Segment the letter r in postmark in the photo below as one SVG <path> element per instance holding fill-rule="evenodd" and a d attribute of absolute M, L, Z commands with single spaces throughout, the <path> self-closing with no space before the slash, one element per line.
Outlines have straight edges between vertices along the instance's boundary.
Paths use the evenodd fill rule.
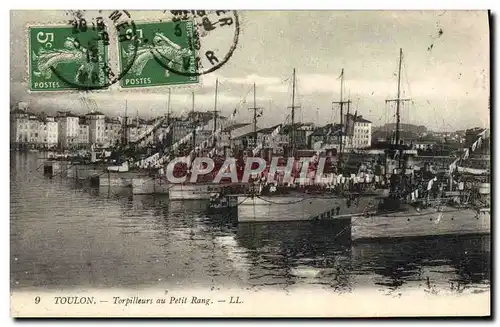
<path fill-rule="evenodd" d="M 119 49 L 120 65 L 123 70 L 123 66 L 129 66 L 130 68 L 120 82 L 122 88 L 128 88 L 169 85 L 190 84 L 198 83 L 200 77 L 182 75 L 174 73 L 173 71 L 182 71 L 196 73 L 196 54 L 194 25 L 192 21 L 181 21 L 179 22 L 160 22 L 136 23 L 138 41 L 135 45 L 132 41 L 125 40 L 119 43 Z M 135 60 L 131 65 L 130 60 Z M 138 49 L 134 48 L 138 43 Z"/>
<path fill-rule="evenodd" d="M 84 33 L 74 33 L 74 27 L 68 26 L 47 26 L 43 27 L 30 27 L 28 35 L 29 41 L 29 90 L 34 91 L 54 91 L 74 89 L 74 84 L 97 88 L 107 86 L 108 79 L 105 69 L 108 59 L 108 44 L 101 36 L 102 30 L 98 29 L 89 29 Z"/>

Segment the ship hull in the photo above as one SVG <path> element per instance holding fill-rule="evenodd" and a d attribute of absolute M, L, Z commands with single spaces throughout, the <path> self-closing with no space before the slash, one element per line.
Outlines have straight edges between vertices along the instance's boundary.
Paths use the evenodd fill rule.
<path fill-rule="evenodd" d="M 134 177 L 135 177 L 133 173 L 127 172 L 108 172 L 101 173 L 99 181 L 101 187 L 102 186 L 106 186 L 127 187 L 131 187 L 133 182 Z"/>
<path fill-rule="evenodd" d="M 161 178 L 156 178 L 146 176 L 142 177 L 134 177 L 132 180 L 132 193 L 137 195 L 144 194 L 169 194 L 169 189 L 172 185 L 167 182 Z"/>
<path fill-rule="evenodd" d="M 68 163 L 67 168 L 60 173 L 65 174 L 68 178 L 72 178 L 78 180 L 87 180 L 94 177 L 99 177 L 104 174 L 104 166 L 99 164 L 84 164 Z"/>
<path fill-rule="evenodd" d="M 168 192 L 170 200 L 209 200 L 211 196 L 214 192 L 219 192 L 220 188 L 213 184 L 192 184 L 188 185 L 178 184 L 172 184 L 169 188 Z"/>
<path fill-rule="evenodd" d="M 358 214 L 363 212 L 375 203 L 375 197 L 361 197 L 358 203 L 352 203 L 348 206 L 348 201 L 344 198 L 321 196 L 316 197 L 312 196 L 278 196 L 238 196 L 238 222 L 262 222 L 285 221 L 302 221 L 322 219 L 349 219 L 352 214 Z M 337 207 L 341 208 L 337 215 Z"/>
<path fill-rule="evenodd" d="M 232 212 L 236 212 L 236 208 L 238 204 L 236 196 L 227 196 L 217 199 L 210 199 L 210 201 L 208 207 L 208 212 L 211 213 L 222 213 L 230 211 Z"/>
<path fill-rule="evenodd" d="M 490 210 L 480 212 L 470 209 L 456 209 L 449 207 L 439 211 L 436 209 L 426 209 L 421 212 L 402 212 L 366 217 L 363 216 L 351 218 L 351 236 L 352 240 L 363 240 L 381 238 L 416 237 L 421 236 L 456 235 L 486 234 L 490 233 Z"/>

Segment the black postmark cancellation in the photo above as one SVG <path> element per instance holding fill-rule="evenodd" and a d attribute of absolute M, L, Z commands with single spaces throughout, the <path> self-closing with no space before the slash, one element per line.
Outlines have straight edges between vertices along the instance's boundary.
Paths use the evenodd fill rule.
<path fill-rule="evenodd" d="M 105 89 L 121 80 L 132 66 L 133 61 L 119 69 L 117 64 L 113 65 L 110 54 L 110 48 L 115 46 L 115 42 L 127 42 L 137 43 L 137 29 L 129 11 L 125 10 L 96 11 L 92 12 L 77 10 L 65 12 L 66 27 L 60 26 L 52 32 L 52 37 L 56 41 L 50 44 L 59 45 L 59 47 L 53 46 L 39 50 L 34 62 L 30 62 L 33 67 L 30 78 L 39 80 L 36 85 L 49 85 L 53 90 L 62 89 L 93 90 Z M 130 52 L 131 57 L 136 57 L 137 52 Z M 30 46 L 34 44 L 33 40 L 30 40 Z M 37 39 L 34 35 L 31 39 Z"/>
<path fill-rule="evenodd" d="M 229 61 L 237 47 L 240 33 L 240 25 L 238 13 L 232 10 L 172 10 L 164 12 L 165 16 L 163 19 L 170 20 L 177 25 L 184 21 L 190 21 L 194 23 L 193 28 L 189 31 L 187 36 L 190 49 L 196 52 L 195 65 L 194 70 L 189 68 L 191 63 L 187 60 L 181 60 L 172 56 L 168 53 L 164 53 L 152 50 L 154 58 L 158 64 L 173 73 L 184 76 L 198 76 L 216 71 L 226 64 Z"/>
<path fill-rule="evenodd" d="M 86 11 L 77 10 L 66 12 L 66 27 L 58 28 L 50 33 L 42 30 L 35 34 L 30 34 L 30 45 L 39 44 L 38 49 L 29 49 L 33 55 L 30 61 L 30 90 L 35 91 L 48 91 L 74 89 L 88 91 L 105 89 L 121 80 L 120 87 L 154 86 L 197 83 L 199 76 L 215 71 L 227 63 L 237 47 L 240 30 L 239 18 L 236 11 L 226 10 L 196 10 L 166 11 L 158 14 L 158 18 L 148 21 L 147 24 L 154 26 L 156 21 L 158 29 L 148 37 L 144 37 L 143 26 L 132 19 L 132 14 L 125 10 L 103 11 Z M 145 78 L 141 75 L 153 74 L 159 68 L 165 71 L 164 76 L 160 76 Z M 158 67 L 149 67 L 144 70 L 144 62 L 153 61 Z M 42 44 L 33 41 L 46 41 L 49 34 L 56 40 Z M 117 44 L 118 56 L 112 56 Z M 143 15 L 138 10 L 137 15 Z M 39 38 L 40 32 L 44 37 Z"/>

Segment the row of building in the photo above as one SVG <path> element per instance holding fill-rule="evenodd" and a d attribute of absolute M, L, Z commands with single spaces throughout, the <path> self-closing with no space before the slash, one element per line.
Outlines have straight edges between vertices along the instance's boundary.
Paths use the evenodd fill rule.
<path fill-rule="evenodd" d="M 296 123 L 294 129 L 294 141 L 296 149 L 307 149 L 318 150 L 326 146 L 337 149 L 342 141 L 343 149 L 357 149 L 370 147 L 372 142 L 372 123 L 361 116 L 346 115 L 343 120 L 349 123 L 342 128 L 342 124 L 328 124 L 324 126 L 316 126 L 312 123 Z M 257 130 L 257 142 L 267 148 L 271 148 L 276 152 L 280 152 L 291 143 L 292 131 L 292 125 L 285 126 L 278 135 L 271 137 L 271 135 L 278 125 Z M 255 137 L 253 131 L 248 133 L 234 137 L 232 143 L 236 146 L 245 148 L 249 145 L 253 145 Z"/>
<path fill-rule="evenodd" d="M 55 116 L 51 116 L 29 112 L 26 108 L 18 108 L 10 112 L 11 128 L 10 132 L 12 145 L 17 146 L 28 145 L 46 148 L 56 148 L 65 149 L 87 147 L 92 144 L 98 147 L 112 147 L 123 142 L 134 142 L 151 130 L 158 118 L 150 120 L 146 120 L 138 117 L 128 117 L 126 122 L 124 117 L 117 117 L 111 118 L 98 111 L 92 111 L 84 115 L 78 115 L 68 111 L 59 111 Z M 224 123 L 227 118 L 219 116 L 216 121 L 218 125 L 224 124 L 224 128 L 217 138 L 217 145 L 222 148 L 227 147 L 232 148 L 236 147 L 242 149 L 254 147 L 259 144 L 266 148 L 270 148 L 274 153 L 281 153 L 291 142 L 292 126 L 288 125 L 282 128 L 278 134 L 271 137 L 278 125 L 266 128 L 259 128 L 247 123 Z M 165 141 L 166 130 L 170 124 L 170 131 L 167 142 L 172 143 L 177 142 L 199 125 L 204 127 L 196 133 L 196 143 L 200 144 L 212 135 L 214 125 L 213 114 L 209 112 L 199 112 L 193 111 L 185 118 L 169 118 L 155 130 L 154 137 L 158 141 Z M 294 127 L 294 137 L 296 149 L 311 149 L 316 150 L 325 146 L 338 147 L 341 124 L 329 124 L 318 128 L 311 123 L 296 123 Z M 342 137 L 345 149 L 354 148 L 363 148 L 371 146 L 371 122 L 360 116 L 355 118 L 346 116 L 348 122 L 350 118 L 352 123 Z"/>
<path fill-rule="evenodd" d="M 25 109 L 18 108 L 10 112 L 10 141 L 12 145 L 17 146 L 27 145 L 46 148 L 58 148 L 65 149 L 87 147 L 92 144 L 98 147 L 112 147 L 123 142 L 134 142 L 151 130 L 158 118 L 147 120 L 137 117 L 126 117 L 127 123 L 124 117 L 117 117 L 111 118 L 98 111 L 93 111 L 84 115 L 78 115 L 68 111 L 58 111 L 55 116 L 33 113 Z M 195 120 L 206 127 L 198 133 L 198 141 L 202 141 L 211 135 L 213 130 L 213 121 L 210 125 L 211 113 L 199 112 L 192 114 L 197 114 L 194 120 L 189 117 L 185 119 L 175 118 L 169 119 L 169 123 L 165 122 L 155 131 L 155 135 L 159 141 L 170 123 L 171 125 L 170 141 L 176 142 L 194 129 Z M 224 120 L 224 117 L 218 117 L 219 121 Z"/>
<path fill-rule="evenodd" d="M 69 111 L 60 111 L 54 116 L 50 116 L 35 114 L 26 110 L 16 109 L 10 114 L 11 124 L 10 136 L 12 145 L 26 145 L 39 146 L 49 148 L 75 148 L 88 146 L 90 144 L 95 144 L 99 146 L 111 146 L 120 141 L 123 128 L 122 122 L 120 118 L 111 119 L 99 112 L 92 112 L 85 115 L 76 115 Z M 128 130 L 131 138 L 137 134 L 141 127 L 135 127 Z"/>

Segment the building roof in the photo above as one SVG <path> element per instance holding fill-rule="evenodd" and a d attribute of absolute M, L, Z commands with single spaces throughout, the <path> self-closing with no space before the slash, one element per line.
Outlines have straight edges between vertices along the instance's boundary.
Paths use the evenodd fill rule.
<path fill-rule="evenodd" d="M 354 122 L 361 123 L 372 123 L 372 122 L 364 118 L 363 117 L 362 115 L 358 115 L 357 117 L 356 115 L 356 121 Z M 353 119 L 355 115 L 353 114 L 345 114 L 346 118 L 351 119 Z"/>
<path fill-rule="evenodd" d="M 233 140 L 237 140 L 245 138 L 251 136 L 253 136 L 253 132 L 247 132 L 249 133 L 245 133 L 241 135 L 234 137 Z"/>
<path fill-rule="evenodd" d="M 96 115 L 94 116 L 100 115 L 104 116 L 104 114 L 98 111 L 91 111 L 91 112 L 86 114 L 86 116 L 91 116 Z"/>
<path fill-rule="evenodd" d="M 315 126 L 313 122 L 307 122 L 303 123 L 299 123 L 301 124 L 297 127 L 300 129 L 305 128 L 309 130 L 314 129 Z"/>
<path fill-rule="evenodd" d="M 367 123 L 372 123 L 372 122 L 366 119 L 361 116 L 357 116 L 359 117 L 356 117 L 356 122 Z"/>
<path fill-rule="evenodd" d="M 304 123 L 298 122 L 293 124 L 295 128 L 296 131 L 302 127 L 311 127 L 311 124 L 313 123 Z M 285 134 L 289 133 L 291 131 L 292 125 L 292 124 L 288 124 L 284 126 L 283 127 L 280 132 L 280 133 Z M 275 128 L 277 126 L 276 124 Z"/>
<path fill-rule="evenodd" d="M 79 116 L 75 114 L 74 114 L 70 111 L 57 111 L 57 117 L 74 117 L 78 118 Z"/>
<path fill-rule="evenodd" d="M 258 133 L 267 134 L 271 134 L 277 127 L 281 125 L 282 124 L 277 124 L 279 125 L 275 125 L 271 127 L 265 128 L 263 128 L 257 131 Z"/>
<path fill-rule="evenodd" d="M 20 109 L 15 109 L 11 111 L 10 114 L 20 114 L 27 115 L 31 115 L 34 114 L 27 111 Z"/>
<path fill-rule="evenodd" d="M 230 132 L 236 129 L 250 125 L 250 123 L 235 123 L 235 124 L 228 126 L 223 129 L 223 132 Z"/>
<path fill-rule="evenodd" d="M 54 117 L 50 116 L 41 116 L 40 115 L 39 120 L 44 123 L 51 122 L 55 122 Z"/>

